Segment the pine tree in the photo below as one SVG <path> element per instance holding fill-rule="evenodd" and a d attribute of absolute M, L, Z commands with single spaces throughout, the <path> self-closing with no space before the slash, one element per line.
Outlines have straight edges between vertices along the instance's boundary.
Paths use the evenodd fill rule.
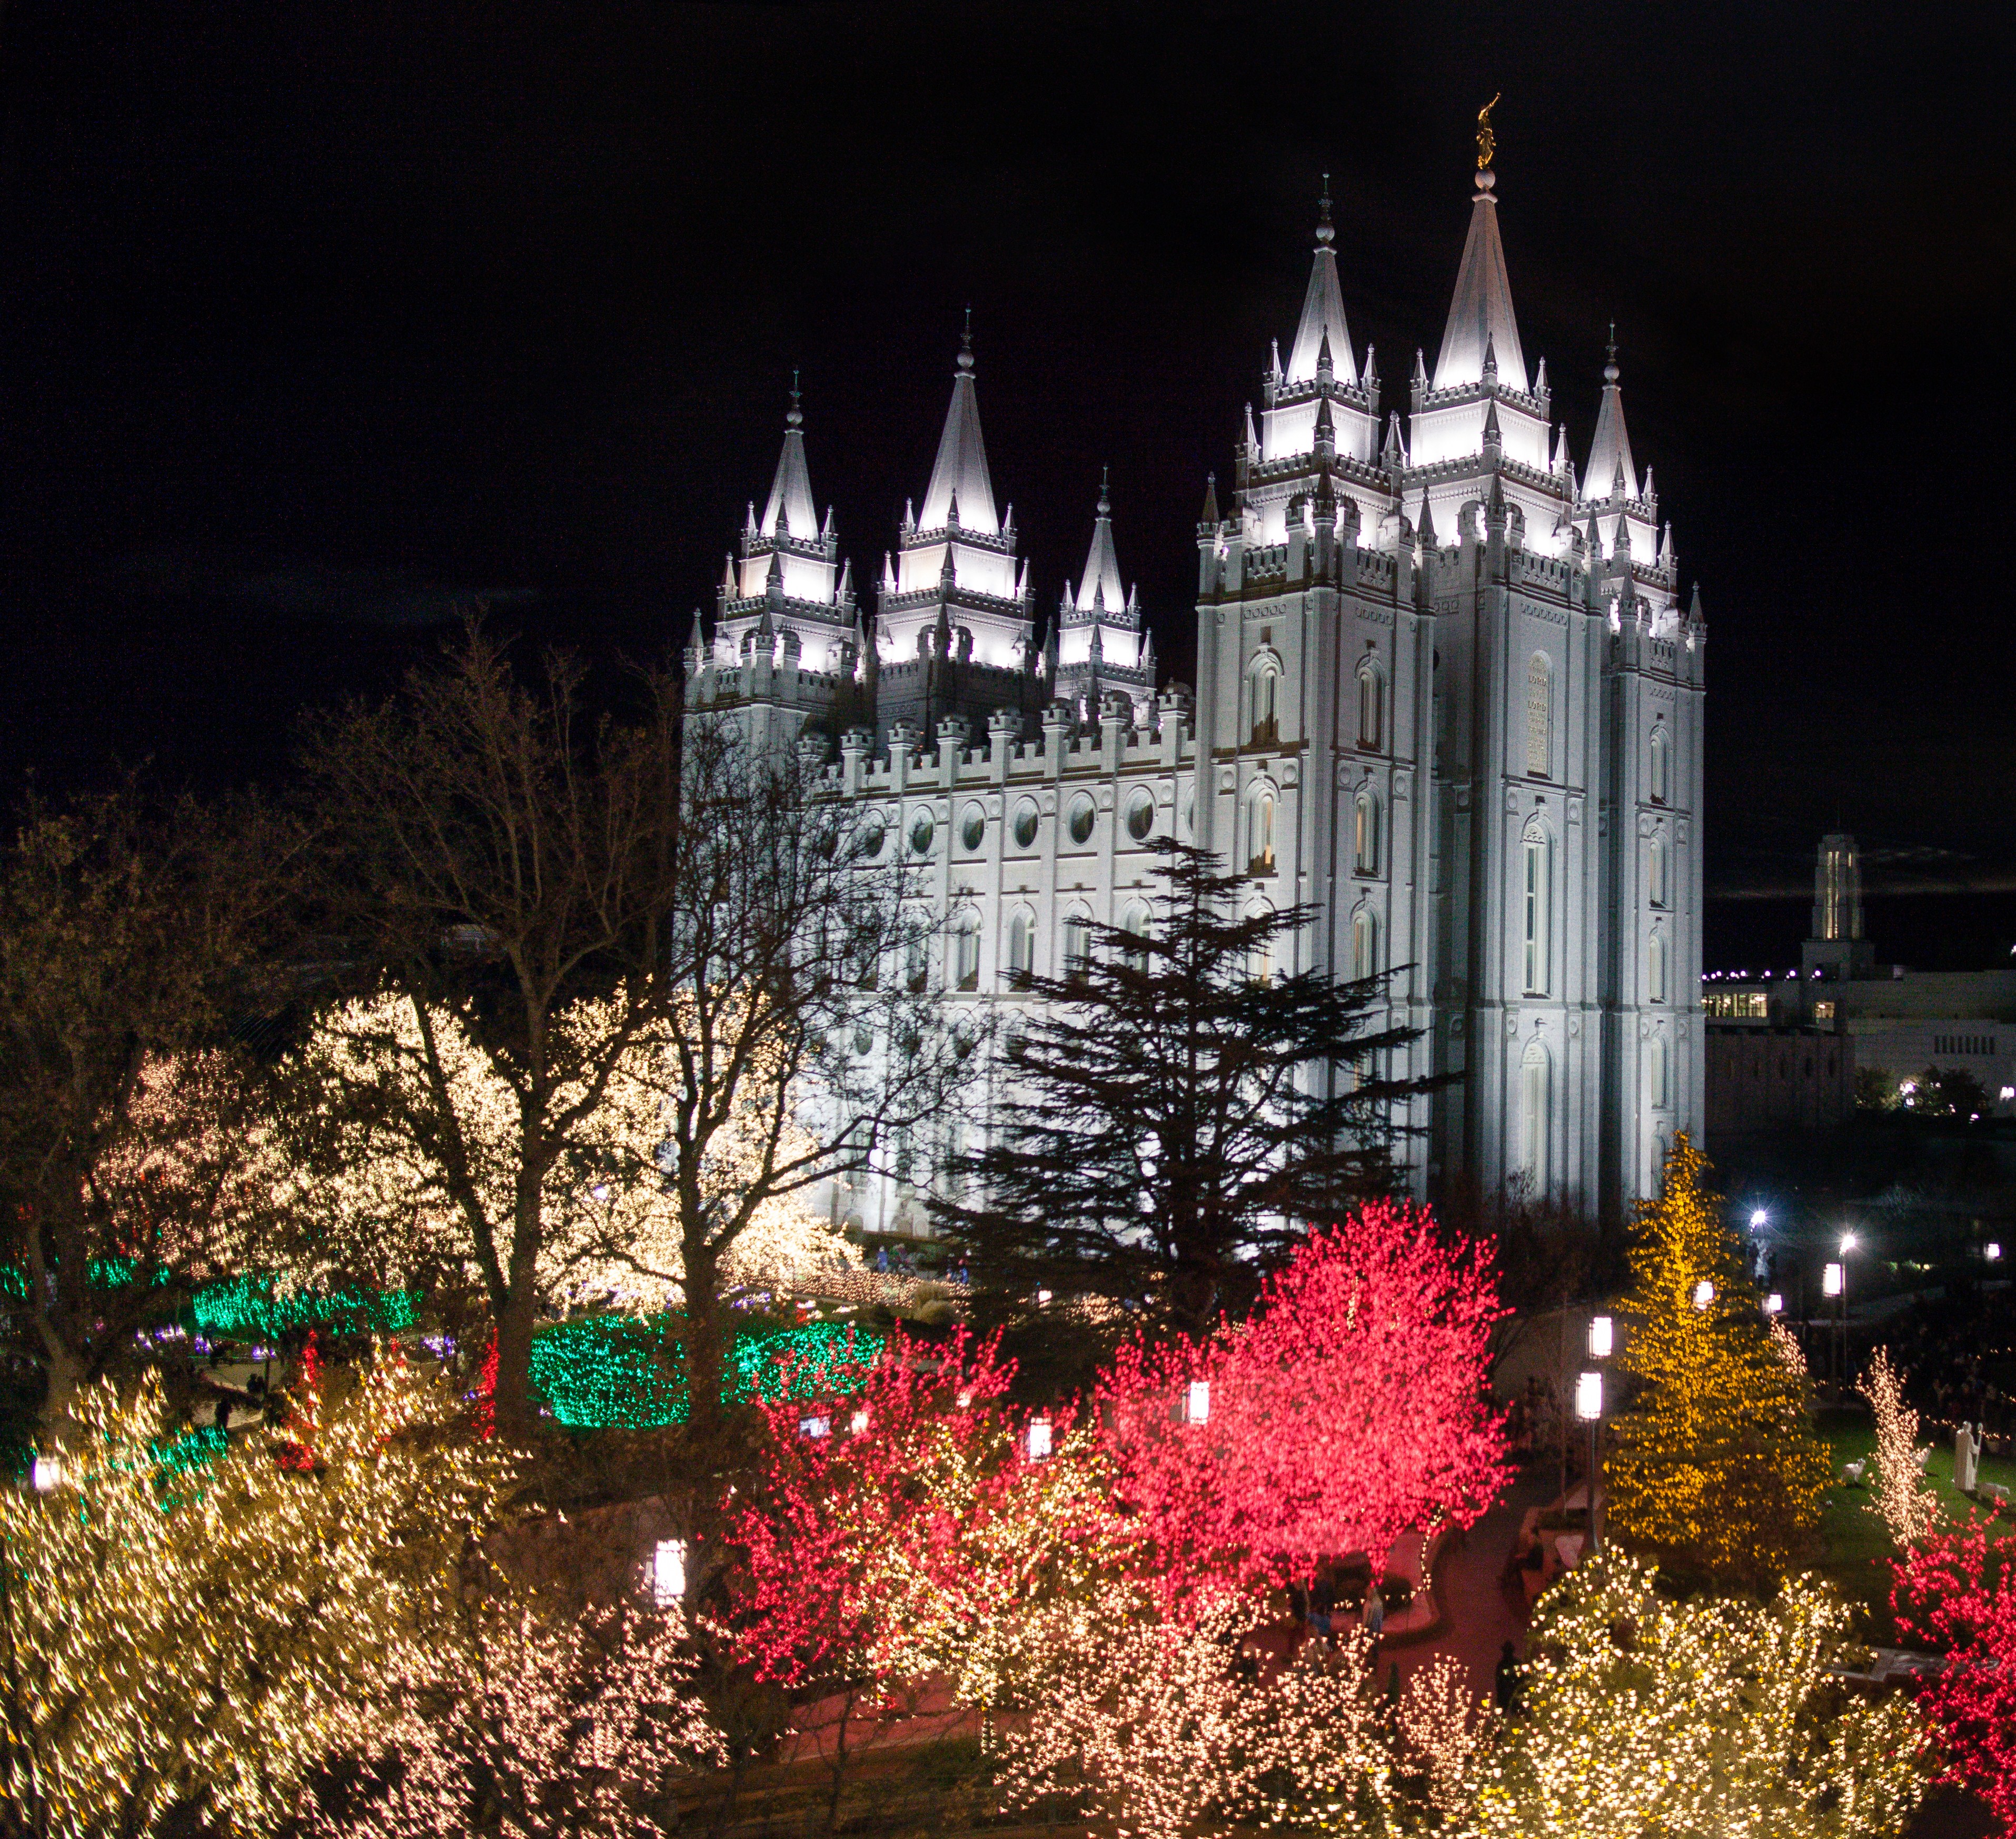
<path fill-rule="evenodd" d="M 1215 872 L 1208 852 L 1165 840 L 1149 935 L 1094 926 L 1082 957 L 1062 979 L 1032 974 L 1024 985 L 1039 1004 L 1003 1054 L 995 1112 L 1006 1121 L 995 1141 L 954 1159 L 953 1177 L 971 1197 L 934 1202 L 948 1237 L 988 1279 L 1022 1296 L 1044 1289 L 1097 1293 L 1197 1333 L 1251 1300 L 1266 1267 L 1279 1263 L 1310 1221 L 1330 1221 L 1391 1185 L 1396 1109 L 1435 1082 L 1388 1076 L 1387 1068 L 1420 1031 L 1385 1025 L 1389 974 L 1338 983 L 1322 968 L 1289 969 L 1314 909 L 1248 910 L 1246 878 Z"/>
<path fill-rule="evenodd" d="M 1717 1197 L 1705 1188 L 1708 1162 L 1682 1133 L 1676 1138 L 1658 1199 L 1640 1203 L 1630 1253 L 1633 1288 L 1624 1307 L 1632 1326 L 1620 1363 L 1647 1386 L 1618 1422 L 1618 1448 L 1607 1464 L 1610 1526 L 1626 1542 L 1669 1555 L 1682 1565 L 1757 1586 L 1776 1581 L 1794 1564 L 1817 1527 L 1832 1469 L 1812 1426 L 1808 1384 L 1777 1354 L 1737 1242 L 1719 1217 Z"/>

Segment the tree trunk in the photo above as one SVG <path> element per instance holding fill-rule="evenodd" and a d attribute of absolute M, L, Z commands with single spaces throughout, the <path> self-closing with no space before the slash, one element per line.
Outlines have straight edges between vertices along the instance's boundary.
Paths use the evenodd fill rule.
<path fill-rule="evenodd" d="M 60 1422 L 87 1376 L 86 1363 L 70 1350 L 56 1334 L 46 1332 L 44 1338 L 47 1356 L 45 1371 L 45 1394 L 39 1415 L 41 1423 L 46 1430 Z"/>
<path fill-rule="evenodd" d="M 495 1404 L 495 1423 L 501 1434 L 521 1438 L 534 1428 L 529 1372 L 530 1356 L 535 1322 L 537 1291 L 530 1260 L 524 1260 L 525 1269 L 514 1258 L 506 1305 L 496 1324 L 497 1374 Z"/>
<path fill-rule="evenodd" d="M 694 1248 L 689 1242 L 684 1260 L 686 1319 L 682 1338 L 683 1364 L 689 1404 L 689 1424 L 697 1439 L 711 1440 L 721 1425 L 725 1361 L 718 1300 L 719 1268 L 712 1248 Z"/>

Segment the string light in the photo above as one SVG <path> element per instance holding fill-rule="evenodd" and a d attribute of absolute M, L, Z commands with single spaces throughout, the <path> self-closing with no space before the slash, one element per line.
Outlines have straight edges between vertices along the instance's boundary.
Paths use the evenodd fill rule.
<path fill-rule="evenodd" d="M 1833 1470 L 1813 1430 L 1803 1361 L 1790 1368 L 1760 1312 L 1697 1306 L 1702 1285 L 1737 1295 L 1744 1284 L 1744 1249 L 1725 1225 L 1717 1199 L 1705 1186 L 1708 1163 L 1683 1134 L 1676 1135 L 1658 1199 L 1640 1204 L 1629 1255 L 1633 1288 L 1625 1305 L 1634 1328 L 1620 1358 L 1623 1367 L 1647 1383 L 1617 1419 L 1606 1472 L 1611 1530 L 1642 1546 L 1683 1552 L 1708 1572 L 1759 1585 L 1783 1577 L 1818 1525 Z"/>
<path fill-rule="evenodd" d="M 1920 1422 L 1918 1414 L 1903 1403 L 1902 1377 L 1890 1362 L 1887 1349 L 1878 1347 L 1856 1390 L 1870 1403 L 1876 1436 L 1877 1489 L 1864 1510 L 1881 1516 L 1895 1542 L 1903 1548 L 1915 1544 L 1932 1529 L 1940 1514 L 1937 1496 L 1921 1477 L 1916 1444 Z"/>

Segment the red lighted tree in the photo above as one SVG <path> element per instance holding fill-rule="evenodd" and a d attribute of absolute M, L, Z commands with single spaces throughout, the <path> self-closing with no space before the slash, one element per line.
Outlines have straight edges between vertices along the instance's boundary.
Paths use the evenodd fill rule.
<path fill-rule="evenodd" d="M 1212 1572 L 1276 1578 L 1305 1577 L 1321 1557 L 1362 1551 L 1380 1559 L 1401 1532 L 1446 1520 L 1466 1527 L 1479 1517 L 1503 1484 L 1504 1437 L 1487 1391 L 1489 1336 L 1500 1310 L 1486 1248 L 1438 1230 L 1431 1213 L 1404 1202 L 1370 1203 L 1329 1231 L 1315 1233 L 1265 1286 L 1255 1317 L 1207 1339 L 1124 1347 L 1097 1393 L 1120 1506 L 1138 1517 L 1172 1580 Z M 1208 1416 L 1193 1423 L 1187 1389 L 1197 1379 L 1209 1382 Z"/>
<path fill-rule="evenodd" d="M 1946 1755 L 1948 1778 L 1970 1788 L 1994 1812 L 2003 1834 L 2016 1839 L 2016 1556 L 2006 1523 L 1993 1513 L 1948 1533 L 1934 1533 L 1895 1563 L 1892 1601 L 1900 1631 L 1950 1655 L 1946 1670 L 1918 1690 L 1917 1704 L 1934 1724 Z"/>
<path fill-rule="evenodd" d="M 1035 1647 L 1031 1614 L 1040 1603 L 1076 1593 L 1094 1578 L 1125 1576 L 1134 1529 L 1115 1513 L 1092 1433 L 1067 1410 L 1039 1414 L 1050 1440 L 1049 1455 L 1031 1458 L 1030 1415 L 1002 1404 L 1013 1372 L 992 1340 L 927 1347 L 898 1334 L 879 1361 L 853 1375 L 862 1390 L 825 1403 L 781 1399 L 763 1406 L 770 1427 L 765 1484 L 730 1531 L 744 1559 L 736 1582 L 734 1624 L 742 1653 L 764 1675 L 797 1687 L 816 1681 L 879 1689 L 927 1674 L 944 1673 L 963 1702 L 997 1704 Z"/>

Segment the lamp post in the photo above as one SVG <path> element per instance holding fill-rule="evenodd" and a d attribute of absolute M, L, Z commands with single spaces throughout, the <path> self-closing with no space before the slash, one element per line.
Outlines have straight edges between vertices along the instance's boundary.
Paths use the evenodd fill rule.
<path fill-rule="evenodd" d="M 1599 1432 L 1603 1408 L 1603 1375 L 1600 1370 L 1589 1370 L 1579 1375 L 1575 1404 L 1578 1417 L 1589 1425 L 1589 1458 L 1587 1481 L 1590 1551 L 1593 1553 L 1601 1548 L 1597 1505 L 1597 1474 Z"/>

